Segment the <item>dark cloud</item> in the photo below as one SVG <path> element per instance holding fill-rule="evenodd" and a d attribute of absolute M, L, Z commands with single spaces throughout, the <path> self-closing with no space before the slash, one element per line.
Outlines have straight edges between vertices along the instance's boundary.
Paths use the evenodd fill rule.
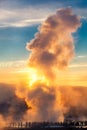
<path fill-rule="evenodd" d="M 10 117 L 14 120 L 22 119 L 24 114 L 25 114 L 28 109 L 28 107 L 24 99 L 22 99 L 16 96 L 15 91 L 15 89 L 13 85 L 4 84 L 0 84 L 0 115 L 4 116 L 3 117 L 3 118 L 8 119 L 8 117 Z"/>

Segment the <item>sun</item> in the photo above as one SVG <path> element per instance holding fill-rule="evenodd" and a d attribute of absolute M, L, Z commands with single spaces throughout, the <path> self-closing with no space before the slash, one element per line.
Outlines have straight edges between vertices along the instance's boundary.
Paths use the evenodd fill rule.
<path fill-rule="evenodd" d="M 34 87 L 32 86 L 36 83 L 41 84 L 45 83 L 44 84 L 48 86 L 49 84 L 49 80 L 40 72 L 33 68 L 28 68 L 28 72 L 27 70 L 28 76 L 28 86 L 30 87 Z"/>

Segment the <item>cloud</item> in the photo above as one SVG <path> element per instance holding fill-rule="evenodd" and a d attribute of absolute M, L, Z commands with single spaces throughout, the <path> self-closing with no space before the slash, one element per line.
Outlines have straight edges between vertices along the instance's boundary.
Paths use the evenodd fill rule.
<path fill-rule="evenodd" d="M 79 14 L 80 15 L 82 19 L 87 20 L 87 13 L 86 15 L 87 8 L 82 8 L 78 7 L 74 9 L 74 12 L 78 15 Z"/>
<path fill-rule="evenodd" d="M 12 70 L 15 69 L 13 70 L 17 70 L 25 68 L 27 63 L 25 62 L 27 61 L 21 60 L 17 61 L 12 61 L 4 62 L 0 62 L 0 70 L 5 70 L 3 69 L 7 70 L 5 69 L 10 70 L 8 69 Z"/>
<path fill-rule="evenodd" d="M 87 56 L 87 55 L 79 55 L 75 58 L 86 58 Z"/>
<path fill-rule="evenodd" d="M 44 12 L 43 9 L 39 7 L 38 6 L 38 11 L 36 6 L 35 8 L 31 6 L 24 8 L 20 9 L 22 8 L 16 9 L 17 8 L 13 9 L 5 9 L 7 8 L 0 9 L 0 15 L 1 13 L 0 18 L 0 27 L 23 27 L 30 26 L 34 24 L 39 24 L 47 17 L 50 12 L 51 14 L 51 10 L 49 11 L 46 6 Z"/>
<path fill-rule="evenodd" d="M 48 16 L 48 15 L 52 14 L 53 11 L 57 9 L 62 7 L 67 6 L 67 7 L 73 4 L 73 2 L 68 2 L 70 3 L 66 2 L 69 4 L 65 4 L 65 1 L 61 2 L 62 1 L 58 2 L 60 1 L 56 2 L 58 1 L 51 2 L 53 1 L 47 3 L 47 2 L 43 4 L 37 3 L 38 4 L 33 4 L 33 5 L 29 3 L 28 2 L 25 7 L 25 4 L 17 2 L 6 1 L 2 2 L 0 1 L 3 4 L 0 4 L 1 5 L 2 5 L 0 9 L 0 27 L 22 27 L 31 26 L 35 24 L 39 24 L 43 22 L 43 20 L 47 18 Z M 81 18 L 87 17 L 86 11 L 87 9 L 85 8 L 86 9 L 82 8 L 73 6 L 71 7 L 74 8 L 74 13 L 81 16 Z M 74 4 L 75 6 L 75 3 Z"/>
<path fill-rule="evenodd" d="M 69 65 L 69 68 L 79 68 L 77 67 L 82 68 L 87 67 L 87 66 L 86 62 L 85 64 L 78 63 L 80 64 L 75 64 Z"/>
<path fill-rule="evenodd" d="M 30 19 L 28 20 L 29 19 L 26 20 L 18 21 L 14 23 L 10 24 L 10 26 L 15 27 L 23 27 L 30 26 L 34 24 L 39 24 L 45 20 L 43 19 Z"/>

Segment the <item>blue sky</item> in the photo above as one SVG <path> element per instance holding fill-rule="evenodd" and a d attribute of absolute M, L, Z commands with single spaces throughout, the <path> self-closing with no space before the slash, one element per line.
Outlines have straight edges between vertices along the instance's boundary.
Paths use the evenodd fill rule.
<path fill-rule="evenodd" d="M 26 47 L 26 42 L 27 42 L 34 37 L 34 33 L 36 33 L 37 29 L 37 25 L 33 25 L 35 26 L 25 27 L 18 28 L 16 27 L 11 27 L 1 28 L 0 31 L 0 58 L 2 61 L 6 61 L 19 60 L 23 60 L 23 59 L 28 57 L 29 53 L 30 52 L 26 51 L 25 45 Z"/>
<path fill-rule="evenodd" d="M 84 56 L 82 55 L 87 55 L 87 37 L 86 39 L 87 31 L 87 1 L 85 0 L 44 0 L 14 0 L 16 1 L 10 0 L 0 0 L 0 62 L 7 61 L 26 60 L 28 57 L 29 53 L 26 49 L 25 47 L 27 42 L 32 39 L 37 31 L 38 26 L 39 26 L 44 19 L 46 19 L 46 17 L 52 13 L 56 12 L 54 11 L 56 10 L 63 7 L 67 7 L 70 6 L 73 10 L 74 13 L 81 16 L 81 20 L 82 24 L 81 29 L 80 27 L 75 35 L 74 34 L 75 39 L 76 49 L 75 47 L 76 55 L 80 56 L 78 55 Z"/>

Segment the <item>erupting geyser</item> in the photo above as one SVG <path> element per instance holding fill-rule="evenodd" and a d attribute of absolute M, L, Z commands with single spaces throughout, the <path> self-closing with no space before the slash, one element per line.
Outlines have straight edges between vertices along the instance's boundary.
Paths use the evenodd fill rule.
<path fill-rule="evenodd" d="M 3 92 L 7 95 L 6 99 L 0 99 L 0 104 L 6 105 L 7 109 L 5 110 L 9 113 L 5 113 L 3 109 L 0 109 L 0 114 L 1 112 L 2 117 L 6 116 L 6 119 L 15 119 L 13 120 L 19 119 L 27 121 L 62 121 L 68 117 L 71 116 L 72 118 L 85 119 L 86 119 L 87 115 L 87 105 L 85 102 L 87 99 L 87 88 L 83 88 L 75 86 L 71 87 L 72 86 L 64 86 L 60 87 L 58 83 L 59 74 L 59 70 L 62 71 L 67 67 L 69 63 L 72 59 L 74 55 L 74 39 L 72 34 L 77 31 L 77 30 L 81 25 L 80 21 L 80 17 L 73 14 L 71 8 L 64 8 L 59 10 L 54 14 L 48 17 L 42 24 L 39 28 L 38 33 L 36 33 L 35 38 L 28 43 L 26 47 L 31 52 L 29 56 L 28 64 L 29 72 L 29 77 L 28 82 L 27 84 L 23 84 L 19 86 L 16 86 L 16 89 L 11 89 L 11 92 L 9 89 L 9 95 L 7 91 Z M 9 115 L 10 112 L 10 117 L 7 115 Z M 8 99 L 7 101 L 5 100 Z"/>
<path fill-rule="evenodd" d="M 73 14 L 72 10 L 69 8 L 64 8 L 59 10 L 54 14 L 48 17 L 42 24 L 39 28 L 39 32 L 35 34 L 35 38 L 28 43 L 26 48 L 32 53 L 29 56 L 29 60 L 28 62 L 30 79 L 29 82 L 29 88 L 27 101 L 29 101 L 32 107 L 32 109 L 30 113 L 29 111 L 30 119 L 35 120 L 40 120 L 40 121 L 44 120 L 48 120 L 59 121 L 64 120 L 64 116 L 65 116 L 69 109 L 65 103 L 67 99 L 67 96 L 65 92 L 63 92 L 63 88 L 60 89 L 58 85 L 57 78 L 58 80 L 58 70 L 64 70 L 68 65 L 74 55 L 74 40 L 72 35 L 81 25 L 80 21 L 80 17 Z M 73 91 L 74 90 L 70 91 L 73 92 Z M 67 87 L 66 90 L 67 92 Z"/>

